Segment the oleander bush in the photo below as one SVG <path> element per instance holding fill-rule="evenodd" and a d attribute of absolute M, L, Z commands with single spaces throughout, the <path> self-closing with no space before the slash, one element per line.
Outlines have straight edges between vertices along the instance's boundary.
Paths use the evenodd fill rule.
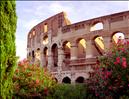
<path fill-rule="evenodd" d="M 28 98 L 28 99 L 32 97 L 42 97 L 48 94 L 48 92 L 49 88 L 53 87 L 55 84 L 55 82 L 52 75 L 50 74 L 46 68 L 43 68 L 38 65 L 40 64 L 30 64 L 28 60 L 24 59 L 24 60 L 19 62 L 18 64 L 18 68 L 16 70 L 13 78 L 14 88 L 14 97 L 19 98 L 17 97 L 22 98 Z"/>
<path fill-rule="evenodd" d="M 98 65 L 95 67 L 95 71 L 90 78 L 88 82 L 89 88 L 93 93 L 97 97 L 102 98 L 106 98 L 107 96 L 107 99 L 113 98 L 114 99 L 129 99 L 129 41 L 125 40 L 119 40 L 116 45 L 115 43 L 111 44 L 113 45 L 110 49 L 104 56 L 100 57 L 98 61 L 97 62 Z"/>

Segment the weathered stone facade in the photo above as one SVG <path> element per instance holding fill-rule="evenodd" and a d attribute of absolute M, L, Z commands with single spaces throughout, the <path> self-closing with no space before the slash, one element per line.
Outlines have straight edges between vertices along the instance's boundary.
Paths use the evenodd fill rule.
<path fill-rule="evenodd" d="M 72 24 L 70 22 L 67 18 L 65 13 L 63 12 L 60 13 L 49 18 L 32 28 L 28 34 L 27 51 L 27 57 L 31 57 L 31 61 L 33 62 L 40 61 L 41 65 L 42 66 L 47 67 L 55 76 L 55 77 L 59 83 L 63 82 L 68 83 L 82 82 L 89 77 L 89 72 L 93 72 L 92 67 L 95 65 L 97 56 L 103 55 L 104 53 L 113 41 L 117 43 L 118 36 L 122 38 L 122 39 L 126 39 L 129 38 L 129 11 L 124 11 L 126 12 L 122 12 L 109 15 L 96 18 L 76 23 Z"/>

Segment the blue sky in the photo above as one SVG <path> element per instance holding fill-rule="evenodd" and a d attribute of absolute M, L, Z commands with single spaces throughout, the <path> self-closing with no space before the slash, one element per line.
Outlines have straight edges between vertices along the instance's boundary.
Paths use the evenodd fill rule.
<path fill-rule="evenodd" d="M 20 56 L 20 59 L 24 59 L 26 57 L 27 49 L 26 51 L 27 43 L 27 35 L 31 28 L 40 22 L 62 11 L 64 11 L 66 12 L 69 19 L 70 19 L 71 23 L 73 23 L 89 19 L 101 16 L 110 14 L 129 10 L 129 1 L 16 1 L 16 8 L 18 19 L 17 23 L 16 40 L 16 46 L 17 50 L 16 52 L 17 56 Z"/>

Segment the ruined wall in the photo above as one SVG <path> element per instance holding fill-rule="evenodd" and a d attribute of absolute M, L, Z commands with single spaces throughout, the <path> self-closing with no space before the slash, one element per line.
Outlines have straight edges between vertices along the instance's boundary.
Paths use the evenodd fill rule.
<path fill-rule="evenodd" d="M 28 52 L 28 57 L 32 57 L 32 62 L 34 62 L 38 59 L 41 63 L 42 66 L 47 66 L 47 67 L 55 76 L 58 81 L 59 82 L 66 81 L 70 80 L 71 83 L 74 83 L 79 76 L 80 78 L 78 79 L 84 78 L 84 80 L 89 77 L 89 72 L 92 72 L 92 68 L 95 64 L 97 56 L 103 55 L 105 51 L 109 48 L 111 42 L 116 41 L 120 36 L 124 39 L 125 39 L 129 38 L 129 11 L 124 11 L 126 12 L 122 12 L 109 15 L 96 18 L 76 23 L 72 24 L 71 25 L 69 21 L 66 17 L 66 14 L 63 12 L 51 17 L 35 26 L 29 33 L 28 36 L 28 46 L 27 44 Z M 44 31 L 44 26 L 47 25 L 47 31 Z"/>

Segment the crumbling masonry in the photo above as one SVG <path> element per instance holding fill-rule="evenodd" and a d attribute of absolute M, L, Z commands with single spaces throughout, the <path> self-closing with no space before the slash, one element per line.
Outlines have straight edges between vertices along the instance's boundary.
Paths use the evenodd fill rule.
<path fill-rule="evenodd" d="M 27 57 L 31 57 L 31 62 L 40 62 L 41 66 L 46 67 L 47 67 L 50 72 L 54 75 L 56 80 L 60 83 L 64 82 L 65 83 L 82 83 L 90 76 L 89 72 L 93 72 L 92 67 L 95 66 L 96 60 L 97 57 L 104 54 L 107 49 L 110 46 L 111 42 L 117 42 L 118 39 L 125 39 L 129 38 L 129 11 L 124 11 L 126 12 L 122 12 L 104 16 L 72 24 L 70 22 L 66 17 L 66 13 L 62 12 L 47 19 L 32 28 L 28 34 L 27 51 Z"/>

